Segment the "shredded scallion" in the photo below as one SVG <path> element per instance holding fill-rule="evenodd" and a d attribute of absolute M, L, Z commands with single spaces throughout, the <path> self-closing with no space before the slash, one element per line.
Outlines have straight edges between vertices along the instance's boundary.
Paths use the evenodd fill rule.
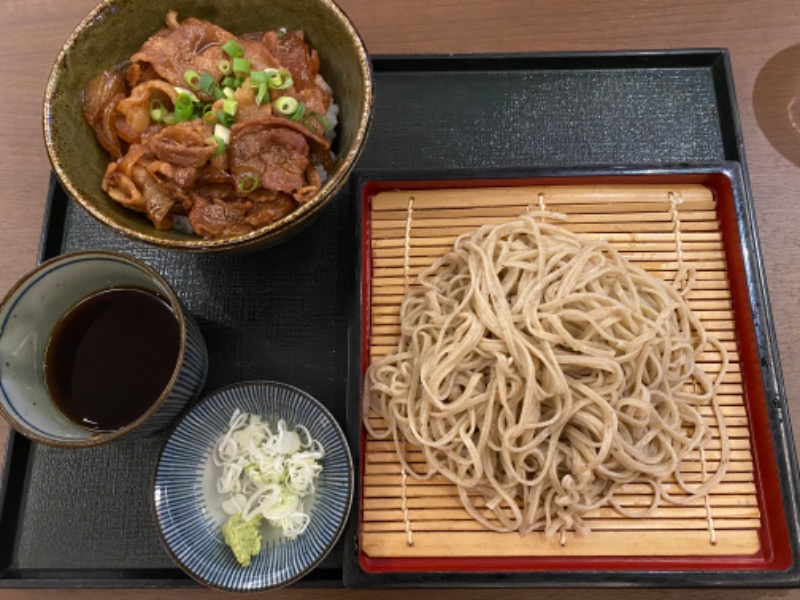
<path fill-rule="evenodd" d="M 229 422 L 229 429 L 218 441 L 214 449 L 212 461 L 222 471 L 216 482 L 218 493 L 223 496 L 222 509 L 229 515 L 240 515 L 246 522 L 259 514 L 289 538 L 294 538 L 305 531 L 311 521 L 303 502 L 309 495 L 314 493 L 316 481 L 323 469 L 325 450 L 319 441 L 313 438 L 306 426 L 298 425 L 290 429 L 282 419 L 273 428 L 258 416 L 235 410 Z"/>

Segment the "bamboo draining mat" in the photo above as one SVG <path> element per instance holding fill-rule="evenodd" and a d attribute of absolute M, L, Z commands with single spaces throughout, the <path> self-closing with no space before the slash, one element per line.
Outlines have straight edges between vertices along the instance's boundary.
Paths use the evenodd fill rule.
<path fill-rule="evenodd" d="M 599 186 L 556 186 L 384 192 L 372 197 L 369 228 L 372 260 L 369 351 L 371 360 L 387 354 L 399 339 L 399 311 L 406 284 L 411 286 L 420 271 L 450 249 L 456 236 L 486 223 L 501 223 L 529 210 L 545 209 L 568 214 L 564 227 L 586 236 L 607 238 L 627 259 L 671 283 L 681 261 L 695 266 L 697 280 L 687 299 L 711 333 L 723 342 L 729 353 L 730 365 L 719 392 L 731 440 L 731 461 L 727 475 L 709 498 L 686 506 L 664 504 L 648 518 L 631 520 L 610 509 L 598 509 L 588 516 L 593 531 L 585 538 L 569 533 L 563 539 L 547 540 L 540 532 L 523 538 L 516 533 L 486 532 L 461 506 L 455 487 L 442 477 L 423 482 L 404 476 L 391 441 L 366 439 L 360 548 L 370 557 L 571 556 L 676 556 L 751 555 L 759 551 L 760 514 L 754 482 L 750 438 L 724 250 L 712 191 L 701 185 L 607 185 Z M 696 482 L 703 478 L 703 461 L 708 474 L 715 470 L 720 457 L 720 442 L 716 436 L 704 452 L 704 461 L 698 453 L 687 461 L 684 468 Z M 647 485 L 628 485 L 619 496 L 625 506 L 646 508 L 650 501 Z M 720 371 L 719 357 L 711 350 L 700 358 L 709 374 Z M 409 445 L 410 463 L 422 463 L 421 452 Z M 702 409 L 715 433 L 717 428 L 710 407 Z M 371 413 L 373 424 L 382 429 L 382 419 Z"/>

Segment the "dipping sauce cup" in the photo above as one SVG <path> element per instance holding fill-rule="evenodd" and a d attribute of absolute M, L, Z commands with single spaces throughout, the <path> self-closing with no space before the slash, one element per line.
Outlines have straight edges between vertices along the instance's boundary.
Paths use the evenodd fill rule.
<path fill-rule="evenodd" d="M 87 251 L 62 255 L 44 263 L 28 274 L 10 290 L 0 306 L 0 412 L 16 431 L 40 443 L 65 448 L 94 446 L 122 438 L 140 437 L 167 428 L 200 393 L 204 385 L 208 366 L 207 348 L 198 327 L 164 278 L 149 266 L 126 255 L 105 251 Z M 114 307 L 94 307 L 95 314 L 70 321 L 65 315 L 105 290 L 136 290 L 175 316 L 167 328 L 147 331 L 150 324 L 145 322 L 132 328 L 129 320 L 142 317 L 126 304 Z M 54 389 L 52 370 L 58 373 L 67 397 L 70 390 L 93 389 L 93 401 L 132 416 L 110 428 L 85 417 L 82 424 L 74 416 L 85 404 L 79 399 L 70 418 L 58 405 L 65 401 Z M 169 364 L 157 364 L 163 382 L 150 387 L 152 397 L 137 398 L 139 383 L 152 375 L 153 356 L 166 356 Z M 71 327 L 72 345 L 57 352 L 47 350 L 67 324 Z M 81 323 L 91 323 L 94 328 L 94 352 L 88 355 L 90 325 L 86 325 L 86 337 L 81 337 Z M 140 347 L 135 353 L 132 347 L 143 340 L 154 344 L 153 354 Z M 141 361 L 131 360 L 120 369 L 120 354 L 142 357 Z M 98 340 L 110 339 L 108 356 L 97 348 Z M 87 356 L 98 363 L 96 376 L 86 366 Z M 73 359 L 77 365 L 83 359 L 83 371 L 70 371 Z M 131 340 L 131 348 L 126 347 L 126 334 L 144 338 Z M 114 368 L 124 375 L 115 388 Z M 131 411 L 129 404 L 135 401 L 142 408 Z M 162 344 L 168 345 L 171 350 L 165 353 Z"/>

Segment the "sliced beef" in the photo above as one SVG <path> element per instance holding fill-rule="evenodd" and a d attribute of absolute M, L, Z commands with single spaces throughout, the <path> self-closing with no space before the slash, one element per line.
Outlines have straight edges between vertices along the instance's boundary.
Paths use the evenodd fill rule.
<path fill-rule="evenodd" d="M 170 229 L 173 224 L 170 213 L 177 199 L 161 186 L 156 178 L 143 166 L 134 166 L 132 173 L 132 180 L 141 192 L 144 199 L 146 214 L 157 229 Z"/>
<path fill-rule="evenodd" d="M 253 207 L 247 211 L 245 218 L 246 222 L 255 229 L 261 228 L 274 222 L 294 211 L 297 207 L 297 203 L 289 196 L 285 194 L 268 190 L 259 190 L 248 195 L 248 200 L 253 202 Z"/>
<path fill-rule="evenodd" d="M 179 123 L 165 128 L 155 134 L 146 136 L 144 142 L 148 149 L 160 160 L 179 167 L 203 167 L 214 156 L 215 147 L 205 142 L 213 134 L 213 127 L 199 119 L 191 121 Z"/>
<path fill-rule="evenodd" d="M 149 81 L 161 79 L 151 64 L 145 63 L 134 63 L 127 68 L 125 75 L 129 88 L 133 88 L 142 83 Z"/>
<path fill-rule="evenodd" d="M 232 128 L 229 151 L 230 155 L 230 170 L 236 182 L 237 190 L 247 186 L 254 176 L 258 177 L 261 187 L 290 194 L 306 185 L 305 172 L 308 165 L 309 147 L 304 136 L 296 131 L 275 124 L 274 121 L 285 121 L 282 119 L 267 119 L 237 124 Z"/>
<path fill-rule="evenodd" d="M 263 70 L 269 68 L 280 68 L 280 62 L 270 52 L 266 46 L 259 40 L 255 40 L 238 38 L 237 40 L 242 46 L 244 50 L 244 57 L 250 62 L 251 70 Z"/>
<path fill-rule="evenodd" d="M 292 74 L 295 88 L 299 91 L 308 88 L 315 87 L 316 76 L 319 71 L 319 58 L 316 50 L 310 50 L 304 39 L 304 31 L 294 31 L 286 33 L 281 39 L 276 31 L 267 31 L 262 38 L 263 44 L 282 66 Z"/>
<path fill-rule="evenodd" d="M 233 34 L 209 22 L 191 18 L 178 25 L 173 12 L 166 18 L 170 26 L 160 31 L 147 40 L 138 52 L 131 57 L 132 63 L 148 63 L 162 77 L 174 86 L 185 87 L 184 73 L 188 70 L 193 70 L 199 73 L 208 73 L 220 81 L 222 74 L 219 69 L 219 61 L 228 57 L 220 47 L 228 41 L 236 39 Z M 197 95 L 206 100 L 212 100 L 198 90 Z"/>
<path fill-rule="evenodd" d="M 228 201 L 221 199 L 210 200 L 195 194 L 193 206 L 189 214 L 189 221 L 196 234 L 208 237 L 222 237 L 247 233 L 253 229 L 245 220 L 246 213 L 252 208 L 253 202 L 244 200 Z"/>
<path fill-rule="evenodd" d="M 326 114 L 332 101 L 331 92 L 319 74 L 319 56 L 305 44 L 303 31 L 293 31 L 280 38 L 276 32 L 236 36 L 214 24 L 190 18 L 181 24 L 172 10 L 166 17 L 167 27 L 149 38 L 129 62 L 101 74 L 90 83 L 83 98 L 83 113 L 101 144 L 116 160 L 109 165 L 101 185 L 111 198 L 126 207 L 146 214 L 157 228 L 172 228 L 174 215 L 186 215 L 195 233 L 210 239 L 249 233 L 279 220 L 316 195 L 323 184 L 315 164 L 330 166 L 330 142 L 322 125 L 311 117 L 299 123 L 273 113 L 272 100 L 287 94 L 303 104 L 307 115 Z M 227 150 L 218 155 L 211 137 L 215 127 L 201 118 L 168 126 L 150 119 L 151 103 L 155 100 L 171 111 L 178 94 L 174 87 L 188 87 L 183 74 L 189 70 L 209 74 L 220 82 L 219 60 L 228 57 L 220 47 L 232 39 L 241 44 L 252 69 L 285 68 L 292 74 L 293 84 L 284 90 L 271 90 L 273 96 L 258 106 L 249 79 L 235 93 L 237 108 Z M 224 108 L 224 102 L 200 91 L 194 91 L 213 113 Z"/>
<path fill-rule="evenodd" d="M 116 105 L 116 110 L 125 119 L 125 129 L 129 136 L 136 136 L 131 141 L 139 141 L 142 134 L 146 133 L 152 124 L 150 113 L 150 105 L 153 100 L 160 102 L 165 108 L 171 108 L 178 94 L 172 86 L 161 80 L 151 80 L 139 84 L 131 92 L 129 96 Z"/>
<path fill-rule="evenodd" d="M 142 195 L 130 177 L 117 168 L 117 163 L 111 163 L 108 167 L 102 183 L 102 188 L 111 198 L 125 207 L 140 212 L 146 212 L 146 203 Z"/>
<path fill-rule="evenodd" d="M 237 89 L 234 93 L 234 98 L 237 102 L 236 123 L 244 123 L 248 121 L 255 120 L 264 119 L 272 116 L 272 106 L 268 98 L 260 105 L 256 105 L 256 90 L 253 89 L 248 80 L 244 85 Z"/>

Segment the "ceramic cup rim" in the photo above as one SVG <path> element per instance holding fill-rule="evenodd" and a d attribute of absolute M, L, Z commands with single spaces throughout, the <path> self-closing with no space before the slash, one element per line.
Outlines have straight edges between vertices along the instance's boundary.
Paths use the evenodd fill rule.
<path fill-rule="evenodd" d="M 29 283 L 39 274 L 61 263 L 71 262 L 76 258 L 106 258 L 128 263 L 154 279 L 161 287 L 166 296 L 179 327 L 179 352 L 169 381 L 160 395 L 143 414 L 133 421 L 115 430 L 95 432 L 86 438 L 67 441 L 49 438 L 31 430 L 28 426 L 13 415 L 0 402 L 0 414 L 11 426 L 15 431 L 32 440 L 48 446 L 60 448 L 85 448 L 103 445 L 119 439 L 140 427 L 162 407 L 173 391 L 183 368 L 187 343 L 187 332 L 185 317 L 181 303 L 172 287 L 160 273 L 142 261 L 126 254 L 108 250 L 81 250 L 60 255 L 41 263 L 22 276 L 9 290 L 0 303 L 0 315 L 7 313 L 20 288 Z M 107 288 L 99 288 L 82 296 L 73 306 L 82 300 L 105 289 L 111 289 L 114 285 Z M 5 321 L 0 326 L 0 338 L 3 334 L 5 329 Z M 49 400 L 53 402 L 46 385 L 42 382 Z M 14 404 L 9 395 L 2 391 L 10 404 Z M 15 301 L 21 300 L 22 296 L 18 296 Z"/>

